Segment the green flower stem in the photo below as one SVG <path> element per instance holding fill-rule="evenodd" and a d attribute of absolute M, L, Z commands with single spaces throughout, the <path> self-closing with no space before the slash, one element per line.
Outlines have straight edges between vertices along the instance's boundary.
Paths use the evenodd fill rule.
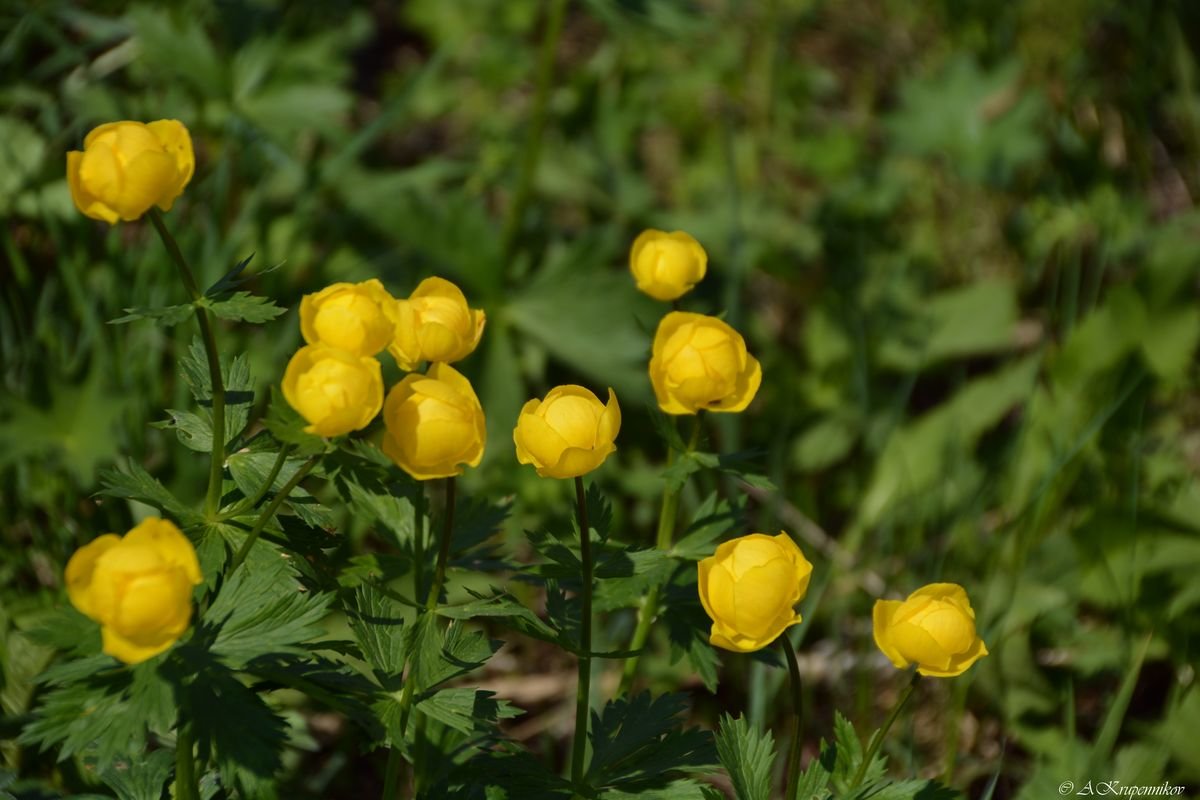
<path fill-rule="evenodd" d="M 635 652 L 625 660 L 617 696 L 624 696 L 629 693 L 636 675 L 640 656 L 637 652 L 645 646 L 651 626 L 658 615 L 661 587 L 655 585 L 647 593 L 639 607 L 637 624 L 628 649 Z M 656 537 L 656 548 L 666 551 L 672 547 L 682 486 L 673 490 L 669 484 L 664 488 Z M 693 426 L 685 453 L 691 453 L 696 449 L 701 427 L 700 414 L 693 417 Z M 666 466 L 670 469 L 674 460 L 674 450 L 668 446 Z"/>
<path fill-rule="evenodd" d="M 452 541 L 456 498 L 456 479 L 452 476 L 446 479 L 446 505 L 443 530 L 432 584 L 424 607 L 419 613 L 432 612 L 437 608 L 443 586 Z M 393 746 L 389 751 L 385 775 L 383 800 L 390 800 L 397 796 L 404 771 L 404 760 L 398 747 Z M 411 668 L 399 699 L 400 712 L 399 729 L 401 737 L 405 735 L 412 705 L 414 687 Z M 424 492 L 423 487 L 417 509 L 416 541 L 422 540 L 424 535 Z M 423 543 L 417 549 L 417 558 L 423 561 Z M 418 747 L 422 721 L 418 718 Z M 414 769 L 415 776 L 419 778 L 419 770 Z M 417 590 L 421 589 L 418 576 Z"/>
<path fill-rule="evenodd" d="M 452 540 L 456 497 L 456 486 L 455 477 L 451 476 L 446 479 L 446 502 L 443 533 L 441 538 L 434 576 L 426 603 L 426 609 L 432 611 L 437 608 L 445 579 L 445 574 Z"/>
<path fill-rule="evenodd" d="M 226 574 L 230 575 L 243 564 L 253 545 L 257 540 L 268 522 L 303 478 L 307 476 L 319 460 L 320 453 L 311 457 L 300 467 L 280 490 L 258 517 L 250 533 L 237 553 L 227 569 Z"/>
<path fill-rule="evenodd" d="M 848 788 L 849 793 L 859 786 L 865 775 L 869 765 L 877 753 L 884 739 L 905 705 L 913 693 L 921 677 L 919 673 L 914 672 L 910 681 L 895 704 L 883 725 L 872 738 L 863 759 Z"/>
<path fill-rule="evenodd" d="M 503 228 L 501 250 L 504 263 L 509 263 L 517 241 L 525 211 L 532 197 L 534 178 L 540 154 L 547 113 L 548 100 L 553 81 L 554 63 L 566 8 L 566 0 L 550 0 L 538 61 L 536 91 L 530 116 L 529 129 L 523 150 L 516 192 Z"/>
<path fill-rule="evenodd" d="M 419 598 L 424 588 L 425 578 L 425 545 L 426 533 L 425 529 L 426 499 L 424 482 L 419 482 L 414 507 L 413 546 L 413 598 Z"/>
<path fill-rule="evenodd" d="M 193 274 L 176 241 L 165 225 L 161 212 L 156 208 L 151 208 L 148 215 L 176 266 L 193 303 L 196 317 L 199 326 L 208 364 L 212 394 L 211 414 L 212 432 L 212 443 L 209 480 L 205 503 L 205 515 L 210 520 L 216 519 L 222 493 L 225 437 L 225 391 L 217 346 L 208 310 L 200 302 L 203 298 Z"/>
<path fill-rule="evenodd" d="M 801 677 L 795 653 L 790 640 L 785 632 L 778 640 L 785 655 L 789 671 L 790 685 L 795 726 L 789 752 L 787 767 L 787 788 L 784 796 L 785 800 L 795 800 L 800 774 L 800 765 L 802 746 L 802 720 L 803 698 Z"/>
<path fill-rule="evenodd" d="M 200 800 L 193 750 L 194 745 L 190 721 L 186 720 L 182 709 L 180 709 L 176 738 L 176 765 L 174 787 L 174 797 L 178 800 Z"/>
<path fill-rule="evenodd" d="M 219 515 L 218 519 L 222 521 L 239 516 L 254 508 L 267 494 L 285 465 L 287 458 L 294 449 L 294 445 L 286 445 L 280 451 L 268 475 L 261 486 L 252 497 L 247 497 L 225 512 Z"/>
<path fill-rule="evenodd" d="M 445 577 L 452 541 L 456 499 L 456 483 L 454 475 L 446 478 L 446 503 L 444 515 L 444 527 L 440 541 L 434 576 L 426 603 L 426 610 L 431 613 L 437 609 L 445 583 Z M 417 727 L 415 735 L 414 751 L 415 761 L 420 763 L 424 756 L 423 751 L 425 716 L 418 716 L 416 723 Z M 415 790 L 419 790 L 425 774 L 414 766 Z"/>
<path fill-rule="evenodd" d="M 571 767 L 571 779 L 577 791 L 582 788 L 590 711 L 590 692 L 592 637 L 592 604 L 593 566 L 586 498 L 582 477 L 575 477 L 575 484 L 579 521 L 581 574 L 580 599 L 581 603 L 580 618 L 580 651 L 578 659 L 578 678 L 575 726 Z"/>

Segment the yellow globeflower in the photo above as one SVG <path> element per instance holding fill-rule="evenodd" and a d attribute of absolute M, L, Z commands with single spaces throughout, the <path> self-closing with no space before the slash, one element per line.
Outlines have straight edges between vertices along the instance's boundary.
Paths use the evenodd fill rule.
<path fill-rule="evenodd" d="M 714 555 L 699 562 L 699 593 L 702 605 L 713 622 L 710 634 L 710 644 L 736 652 L 751 652 L 767 646 L 789 627 L 803 621 L 794 608 L 806 594 L 813 567 L 788 534 L 782 532 L 776 536 L 754 533 L 720 544 Z"/>
<path fill-rule="evenodd" d="M 470 308 L 464 295 L 457 285 L 441 278 L 431 277 L 421 282 L 408 299 L 397 301 L 394 307 L 395 325 L 394 339 L 388 348 L 402 369 L 413 371 L 421 361 L 451 363 L 461 360 L 474 351 L 481 338 L 486 319 L 483 310 Z"/>
<path fill-rule="evenodd" d="M 380 363 L 372 357 L 360 356 L 325 345 L 307 345 L 297 351 L 287 366 L 282 384 L 284 398 L 309 424 L 305 431 L 324 437 L 334 437 L 367 427 L 380 409 L 384 398 Z"/>
<path fill-rule="evenodd" d="M 527 402 L 521 410 L 513 436 L 519 463 L 533 465 L 541 477 L 572 478 L 584 475 L 600 466 L 615 449 L 615 439 L 621 426 L 621 413 L 614 391 L 609 388 L 607 404 L 603 404 L 593 392 L 581 386 L 566 385 L 553 388 L 543 400 L 533 399 Z"/>
<path fill-rule="evenodd" d="M 120 220 L 135 221 L 155 205 L 167 212 L 192 177 L 194 170 L 194 154 L 189 132 L 180 121 L 167 119 L 148 123 L 125 121 L 104 124 L 92 130 L 84 140 L 84 150 L 67 152 L 67 179 L 74 203 L 86 216 L 113 224 Z"/>
<path fill-rule="evenodd" d="M 694 414 L 701 410 L 724 412 L 739 412 L 745 409 L 757 393 L 762 377 L 760 363 L 747 351 L 743 336 L 719 318 L 685 312 L 670 312 L 661 320 L 654 339 L 649 374 L 660 409 L 670 414 Z"/>
<path fill-rule="evenodd" d="M 187 630 L 192 612 L 192 589 L 203 581 L 193 545 L 172 522 L 158 518 L 148 518 L 121 537 L 115 534 L 104 534 L 75 552 L 66 566 L 65 575 L 69 599 L 78 610 L 101 625 L 103 651 L 129 664 L 142 662 L 166 650 Z"/>
<path fill-rule="evenodd" d="M 974 613 L 964 589 L 960 585 L 949 583 L 934 583 L 918 589 L 905 600 L 877 600 L 873 610 L 873 631 L 876 644 L 895 666 L 902 669 L 914 664 L 921 675 L 935 677 L 952 677 L 961 674 L 980 658 L 988 654 L 987 648 L 976 632 Z"/>
<path fill-rule="evenodd" d="M 371 279 L 357 284 L 335 283 L 316 293 L 303 296 L 300 307 L 300 320 L 302 335 L 308 344 L 324 344 L 361 356 L 374 356 L 390 344 L 394 334 L 392 307 L 395 302 L 378 279 Z"/>
<path fill-rule="evenodd" d="M 683 231 L 667 232 L 651 229 L 643 232 L 634 240 L 630 255 L 630 268 L 635 278 L 639 290 L 656 299 L 663 301 L 675 300 L 692 289 L 706 274 L 707 254 L 697 240 Z"/>
<path fill-rule="evenodd" d="M 436 362 L 426 374 L 413 373 L 407 376 L 387 394 L 383 414 L 386 431 L 382 450 L 399 466 L 418 481 L 460 475 L 464 465 L 475 467 L 480 463 L 486 442 L 485 418 L 479 401 L 469 381 L 451 366 Z"/>

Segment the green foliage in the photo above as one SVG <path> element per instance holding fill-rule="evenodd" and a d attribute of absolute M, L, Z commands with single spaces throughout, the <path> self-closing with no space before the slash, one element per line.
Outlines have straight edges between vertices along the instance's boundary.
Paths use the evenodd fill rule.
<path fill-rule="evenodd" d="M 680 729 L 677 718 L 687 709 L 686 697 L 675 694 L 653 697 L 648 693 L 641 693 L 628 700 L 621 698 L 608 703 L 599 714 L 593 714 L 589 736 L 592 747 L 592 757 L 585 776 L 588 785 L 597 789 L 627 793 L 673 790 L 664 796 L 677 796 L 684 791 L 698 792 L 694 784 L 680 780 L 680 772 L 705 773 L 714 764 L 716 756 L 711 735 L 698 729 Z"/>
<path fill-rule="evenodd" d="M 770 732 L 754 728 L 744 717 L 734 718 L 726 714 L 722 718 L 715 740 L 716 748 L 722 765 L 730 775 L 737 800 L 771 800 L 771 773 L 775 755 L 774 739 Z M 807 787 L 799 796 L 806 799 L 816 792 Z"/>

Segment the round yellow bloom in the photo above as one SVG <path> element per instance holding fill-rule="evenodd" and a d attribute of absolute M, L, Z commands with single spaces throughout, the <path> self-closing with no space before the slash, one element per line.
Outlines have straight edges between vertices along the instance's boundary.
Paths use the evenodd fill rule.
<path fill-rule="evenodd" d="M 335 283 L 316 293 L 303 296 L 300 307 L 301 333 L 308 344 L 324 344 L 361 356 L 374 356 L 390 344 L 394 334 L 392 307 L 395 302 L 378 279 L 372 279 L 357 284 Z"/>
<path fill-rule="evenodd" d="M 462 475 L 464 465 L 479 466 L 486 442 L 485 418 L 479 401 L 469 381 L 451 366 L 436 362 L 425 375 L 414 373 L 407 376 L 389 392 L 384 405 L 383 417 L 386 429 L 382 450 L 399 466 L 418 481 Z"/>
<path fill-rule="evenodd" d="M 713 622 L 710 634 L 711 645 L 737 652 L 751 652 L 767 646 L 789 627 L 803 621 L 793 607 L 806 595 L 813 567 L 788 534 L 782 532 L 776 536 L 754 533 L 721 544 L 712 557 L 701 560 L 698 565 L 699 578 L 698 587 L 702 605 Z"/>
<path fill-rule="evenodd" d="M 372 421 L 382 406 L 383 388 L 380 363 L 372 357 L 361 356 L 321 344 L 304 346 L 295 353 L 287 366 L 282 384 L 284 398 L 309 424 L 305 431 L 324 437 L 334 437 L 364 428 Z"/>
<path fill-rule="evenodd" d="M 70 191 L 75 204 L 86 216 L 113 224 L 120 220 L 131 221 L 139 218 L 155 205 L 168 212 L 194 173 L 194 154 L 189 131 L 180 121 L 167 119 L 148 123 L 129 121 L 106 123 L 92 130 L 84 139 L 84 151 L 70 151 L 67 155 L 67 175 Z"/>
<path fill-rule="evenodd" d="M 422 361 L 450 363 L 461 360 L 474 351 L 481 338 L 486 319 L 483 310 L 469 308 L 464 293 L 454 284 L 439 277 L 431 277 L 421 282 L 407 300 L 398 300 L 394 306 L 395 332 L 389 351 L 395 358 L 402 369 L 412 371 Z"/>
<path fill-rule="evenodd" d="M 615 439 L 621 426 L 621 413 L 614 391 L 609 387 L 607 404 L 603 404 L 592 391 L 578 385 L 564 385 L 552 389 L 543 400 L 533 399 L 527 402 L 521 410 L 513 436 L 519 463 L 534 465 L 539 476 L 554 478 L 572 478 L 584 475 L 600 466 L 615 449 Z"/>
<path fill-rule="evenodd" d="M 989 653 L 976 631 L 973 610 L 965 591 L 960 585 L 949 583 L 934 583 L 918 589 L 905 600 L 877 600 L 873 610 L 873 631 L 876 644 L 895 666 L 902 669 L 914 664 L 921 675 L 935 677 L 952 677 L 961 674 L 980 658 Z"/>
<path fill-rule="evenodd" d="M 158 518 L 148 518 L 121 537 L 115 534 L 104 534 L 75 552 L 67 564 L 65 574 L 69 599 L 78 610 L 101 625 L 103 651 L 129 664 L 140 663 L 168 649 L 187 630 L 192 612 L 192 589 L 203 581 L 193 545 L 172 522 Z"/>
<path fill-rule="evenodd" d="M 661 320 L 654 338 L 649 374 L 659 406 L 666 413 L 678 415 L 696 413 L 701 410 L 724 412 L 739 412 L 745 409 L 757 393 L 762 376 L 760 363 L 747 351 L 743 336 L 719 318 L 685 312 L 670 312 Z"/>
<path fill-rule="evenodd" d="M 670 233 L 652 229 L 643 232 L 634 240 L 630 255 L 630 268 L 635 278 L 638 289 L 653 298 L 663 301 L 675 300 L 692 289 L 706 274 L 707 254 L 697 240 L 685 232 L 677 231 Z"/>

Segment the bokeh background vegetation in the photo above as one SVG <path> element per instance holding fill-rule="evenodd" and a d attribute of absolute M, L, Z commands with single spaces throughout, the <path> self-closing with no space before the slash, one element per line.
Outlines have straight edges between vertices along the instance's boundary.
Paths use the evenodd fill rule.
<path fill-rule="evenodd" d="M 597 476 L 616 503 L 619 536 L 650 542 L 665 450 L 654 430 L 646 365 L 650 332 L 666 308 L 636 294 L 627 270 L 627 247 L 643 227 L 689 230 L 710 252 L 710 276 L 686 302 L 738 326 L 764 365 L 763 390 L 747 414 L 712 419 L 705 438 L 725 452 L 753 449 L 777 493 L 702 477 L 734 498 L 749 493 L 752 530 L 794 532 L 817 565 L 801 650 L 809 695 L 806 752 L 813 754 L 837 707 L 861 725 L 879 724 L 902 680 L 871 643 L 870 604 L 938 579 L 968 586 L 992 655 L 961 680 L 929 682 L 888 748 L 902 770 L 950 778 L 970 796 L 1050 798 L 1061 781 L 1200 782 L 1200 700 L 1194 669 L 1200 605 L 1200 465 L 1197 278 L 1200 265 L 1200 5 L 1112 0 L 762 0 L 583 0 L 368 3 L 196 2 L 139 5 L 10 0 L 0 8 L 0 767 L 51 796 L 86 783 L 76 765 L 14 745 L 52 651 L 25 636 L 45 609 L 64 602 L 61 568 L 75 547 L 108 530 L 122 531 L 147 508 L 94 497 L 98 469 L 134 459 L 187 499 L 202 495 L 207 459 L 180 446 L 164 409 L 187 407 L 188 390 L 175 365 L 193 335 L 189 326 L 107 325 L 127 308 L 181 302 L 175 273 L 147 224 L 95 224 L 72 209 L 64 178 L 65 153 L 103 120 L 177 118 L 189 125 L 197 146 L 197 176 L 168 219 L 207 285 L 248 254 L 264 273 L 253 288 L 293 310 L 272 325 L 222 327 L 222 349 L 250 353 L 261 410 L 298 340 L 298 298 L 331 282 L 378 277 L 401 296 L 429 273 L 457 280 L 490 317 L 483 348 L 464 364 L 490 417 L 487 461 L 463 482 L 471 496 L 513 499 L 507 547 L 519 555 L 523 530 L 568 513 L 568 487 L 516 468 L 510 432 L 522 401 L 561 381 L 615 387 L 627 412 L 618 455 Z M 275 699 L 294 719 L 285 797 L 355 797 L 378 790 L 381 754 L 362 755 L 352 727 L 282 691 Z M 513 736 L 560 761 L 570 726 L 573 663 L 529 641 L 515 640 L 480 679 L 530 712 L 509 726 Z M 782 669 L 722 652 L 716 692 L 660 640 L 644 665 L 652 689 L 688 688 L 701 725 L 730 710 L 782 725 Z M 379 545 L 367 523 L 345 518 L 342 560 Z M 603 650 L 627 641 L 632 617 L 617 613 L 598 634 Z"/>

